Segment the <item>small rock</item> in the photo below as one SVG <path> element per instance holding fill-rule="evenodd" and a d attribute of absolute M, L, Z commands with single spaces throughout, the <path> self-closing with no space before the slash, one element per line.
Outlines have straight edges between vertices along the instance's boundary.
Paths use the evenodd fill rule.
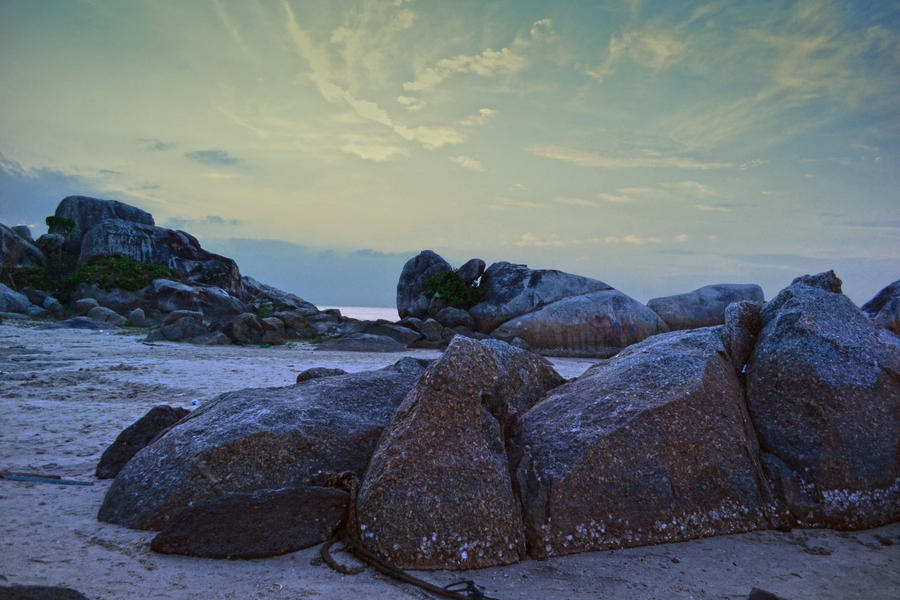
<path fill-rule="evenodd" d="M 75 301 L 73 306 L 77 315 L 85 315 L 92 309 L 99 306 L 99 304 L 97 300 L 93 298 L 80 298 Z"/>
<path fill-rule="evenodd" d="M 128 324 L 136 327 L 145 328 L 149 326 L 144 310 L 140 308 L 136 308 L 130 312 L 128 318 Z"/>
<path fill-rule="evenodd" d="M 342 369 L 336 368 L 318 367 L 314 367 L 305 370 L 299 374 L 296 379 L 296 383 L 301 383 L 308 380 L 347 374 L 347 372 Z"/>
<path fill-rule="evenodd" d="M 360 333 L 355 333 L 340 337 L 335 339 L 327 340 L 319 344 L 316 349 L 322 351 L 347 351 L 370 352 L 397 352 L 405 350 L 406 346 L 387 336 L 376 335 Z"/>

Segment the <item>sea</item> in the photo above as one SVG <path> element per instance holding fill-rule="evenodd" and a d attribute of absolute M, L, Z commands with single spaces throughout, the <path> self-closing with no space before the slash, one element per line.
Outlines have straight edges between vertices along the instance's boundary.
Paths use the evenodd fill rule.
<path fill-rule="evenodd" d="M 332 309 L 340 309 L 341 315 L 360 320 L 367 320 L 374 321 L 380 319 L 384 319 L 393 322 L 399 321 L 399 315 L 396 307 L 347 306 L 318 306 L 319 310 Z"/>

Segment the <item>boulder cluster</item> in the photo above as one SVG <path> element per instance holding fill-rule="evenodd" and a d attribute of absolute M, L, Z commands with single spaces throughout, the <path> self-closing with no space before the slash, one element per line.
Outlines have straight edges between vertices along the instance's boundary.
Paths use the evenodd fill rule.
<path fill-rule="evenodd" d="M 350 507 L 356 534 L 366 550 L 399 567 L 419 569 L 470 569 L 579 552 L 661 543 L 770 528 L 823 527 L 850 530 L 877 526 L 900 519 L 900 336 L 879 325 L 841 293 L 841 281 L 831 272 L 799 278 L 769 302 L 739 301 L 727 306 L 725 324 L 655 334 L 598 363 L 574 380 L 564 381 L 544 358 L 499 340 L 475 340 L 458 334 L 435 362 L 406 358 L 383 370 L 361 373 L 303 372 L 292 387 L 232 391 L 204 405 L 158 435 L 122 468 L 106 495 L 98 518 L 128 527 L 160 530 L 151 547 L 159 551 L 205 556 L 251 557 L 286 552 L 328 539 Z M 361 482 L 354 502 L 336 482 L 355 472 Z"/>

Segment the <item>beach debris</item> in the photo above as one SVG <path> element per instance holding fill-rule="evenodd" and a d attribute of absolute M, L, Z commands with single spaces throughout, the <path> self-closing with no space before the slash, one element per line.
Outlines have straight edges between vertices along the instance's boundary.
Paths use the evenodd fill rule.
<path fill-rule="evenodd" d="M 22 473 L 0 472 L 0 478 L 11 481 L 15 481 L 35 483 L 45 483 L 61 485 L 93 486 L 93 482 L 80 481 L 74 480 L 63 479 L 59 476 L 53 475 L 46 475 Z"/>

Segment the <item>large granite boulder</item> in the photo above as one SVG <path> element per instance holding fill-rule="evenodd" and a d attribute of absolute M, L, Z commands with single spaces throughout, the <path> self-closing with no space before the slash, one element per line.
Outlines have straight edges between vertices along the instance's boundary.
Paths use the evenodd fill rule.
<path fill-rule="evenodd" d="M 349 495 L 346 491 L 318 486 L 299 486 L 274 490 L 260 490 L 252 492 L 235 492 L 198 503 L 177 514 L 151 542 L 151 549 L 157 552 L 212 558 L 249 559 L 273 556 L 295 551 L 321 542 L 330 537 L 341 521 L 347 509 Z"/>
<path fill-rule="evenodd" d="M 840 280 L 831 272 L 799 278 L 764 307 L 759 315 L 763 326 L 748 364 L 746 384 L 748 406 L 763 450 L 764 464 L 799 525 L 850 529 L 874 527 L 900 518 L 900 338 L 889 331 L 874 326 L 864 313 L 840 292 Z"/>
<path fill-rule="evenodd" d="M 628 346 L 656 334 L 668 331 L 666 324 L 649 308 L 617 290 L 604 290 L 567 298 L 549 304 L 538 310 L 511 319 L 495 329 L 491 335 L 499 339 L 510 340 L 517 338 L 524 341 L 532 351 L 548 355 L 606 357 L 612 356 Z"/>
<path fill-rule="evenodd" d="M 0 265 L 19 266 L 40 265 L 44 263 L 45 258 L 43 252 L 33 244 L 31 240 L 23 237 L 12 229 L 0 223 Z"/>
<path fill-rule="evenodd" d="M 430 250 L 424 250 L 406 262 L 402 270 L 397 286 L 397 308 L 400 318 L 412 317 L 421 318 L 427 316 L 428 309 L 431 301 L 424 294 L 426 280 L 439 273 L 453 269 L 451 265 L 436 253 Z"/>
<path fill-rule="evenodd" d="M 486 268 L 486 264 L 484 260 L 477 258 L 472 258 L 461 266 L 457 271 L 457 274 L 462 281 L 469 284 L 475 281 L 482 276 Z"/>
<path fill-rule="evenodd" d="M 513 494 L 504 434 L 517 431 L 518 415 L 527 410 L 548 390 L 562 382 L 558 374 L 540 358 L 497 341 L 482 343 L 457 336 L 404 400 L 384 432 L 359 491 L 357 506 L 361 538 L 366 547 L 400 568 L 438 568 L 469 569 L 516 562 L 524 556 L 525 547 L 519 502 Z"/>
<path fill-rule="evenodd" d="M 763 304 L 759 302 L 741 301 L 730 304 L 726 309 L 724 326 L 722 330 L 722 339 L 736 372 L 743 374 L 759 333 L 762 327 L 760 314 Z"/>
<path fill-rule="evenodd" d="M 267 303 L 273 312 L 283 311 L 291 311 L 305 317 L 315 315 L 320 312 L 315 305 L 293 294 L 262 283 L 249 276 L 242 276 L 243 289 L 242 296 L 245 302 L 258 305 Z"/>
<path fill-rule="evenodd" d="M 726 307 L 733 302 L 743 301 L 764 302 L 763 288 L 755 284 L 715 284 L 705 286 L 684 294 L 655 298 L 647 302 L 647 306 L 662 318 L 671 330 L 678 330 L 719 325 L 724 324 Z"/>
<path fill-rule="evenodd" d="M 670 542 L 770 527 L 774 524 L 773 501 L 759 463 L 757 445 L 744 404 L 742 390 L 721 342 L 719 327 L 682 332 L 664 333 L 627 348 L 615 357 L 597 364 L 577 379 L 555 389 L 523 417 L 523 432 L 519 440 L 526 453 L 516 469 L 516 483 L 523 502 L 529 553 L 537 558 L 578 552 Z"/>
<path fill-rule="evenodd" d="M 257 315 L 248 312 L 237 315 L 230 322 L 226 324 L 222 331 L 226 335 L 236 344 L 261 344 L 267 327 Z"/>
<path fill-rule="evenodd" d="M 607 284 L 601 281 L 556 270 L 533 270 L 524 265 L 505 262 L 493 263 L 484 273 L 481 285 L 485 290 L 484 300 L 469 309 L 470 314 L 474 317 L 478 331 L 489 333 L 505 322 L 517 316 L 535 311 L 546 305 L 565 298 L 587 294 L 593 292 L 614 289 Z"/>
<path fill-rule="evenodd" d="M 887 286 L 868 302 L 861 307 L 866 314 L 871 317 L 877 326 L 889 329 L 895 333 L 900 334 L 900 279 Z"/>
<path fill-rule="evenodd" d="M 316 351 L 343 351 L 366 352 L 397 352 L 405 350 L 407 346 L 388 336 L 365 333 L 352 333 L 324 341 L 317 345 Z"/>
<path fill-rule="evenodd" d="M 32 305 L 27 296 L 12 289 L 1 283 L 0 284 L 0 312 L 20 313 L 23 314 L 27 313 L 29 307 Z"/>
<path fill-rule="evenodd" d="M 69 239 L 74 241 L 74 247 L 80 248 L 82 239 L 86 232 L 95 226 L 108 219 L 120 220 L 132 223 L 153 226 L 155 223 L 151 214 L 133 206 L 114 200 L 106 200 L 83 196 L 70 196 L 62 199 L 55 212 L 55 217 L 70 219 L 74 222 L 74 227 L 68 234 Z M 65 234 L 66 232 L 58 228 L 51 227 L 49 234 Z"/>
<path fill-rule="evenodd" d="M 425 370 L 415 359 L 407 358 L 381 370 L 314 379 L 297 385 L 278 388 L 249 389 L 226 393 L 205 404 L 138 453 L 124 466 L 108 490 L 98 514 L 98 519 L 137 529 L 162 529 L 173 516 L 188 506 L 231 492 L 247 492 L 305 485 L 325 472 L 364 472 L 382 431 L 399 404 Z"/>
<path fill-rule="evenodd" d="M 188 233 L 121 219 L 107 219 L 93 226 L 83 234 L 78 261 L 83 265 L 91 257 L 101 255 L 120 255 L 142 263 L 163 265 L 175 271 L 182 278 L 190 282 L 211 284 L 236 295 L 242 291 L 241 276 L 236 263 L 232 259 L 211 253 L 203 249 L 197 239 Z"/>
<path fill-rule="evenodd" d="M 95 475 L 100 479 L 114 478 L 118 473 L 137 452 L 143 448 L 161 433 L 189 414 L 188 410 L 182 408 L 165 405 L 160 405 L 152 408 L 146 414 L 120 433 L 115 440 L 103 453 L 96 469 Z"/>

